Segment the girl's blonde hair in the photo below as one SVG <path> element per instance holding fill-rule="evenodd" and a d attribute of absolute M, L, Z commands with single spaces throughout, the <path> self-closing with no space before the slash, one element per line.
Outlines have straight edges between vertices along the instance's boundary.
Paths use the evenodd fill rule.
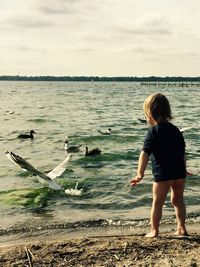
<path fill-rule="evenodd" d="M 171 110 L 169 102 L 167 98 L 167 97 L 162 94 L 158 93 L 150 95 L 149 95 L 144 102 L 144 106 L 143 106 L 145 114 L 146 115 L 149 117 L 151 117 L 157 122 L 165 122 L 172 119 Z"/>

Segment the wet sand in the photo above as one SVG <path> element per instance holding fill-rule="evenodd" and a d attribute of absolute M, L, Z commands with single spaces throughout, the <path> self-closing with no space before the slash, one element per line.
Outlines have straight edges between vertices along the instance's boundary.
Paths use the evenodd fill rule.
<path fill-rule="evenodd" d="M 15 266 L 54 266 L 58 267 L 63 266 L 94 266 L 98 267 L 103 266 L 120 266 L 160 266 L 162 263 L 164 267 L 172 266 L 189 266 L 193 267 L 200 266 L 200 230 L 190 231 L 190 236 L 186 237 L 175 237 L 172 232 L 161 233 L 158 238 L 145 238 L 143 234 L 137 234 L 105 236 L 92 236 L 68 239 L 64 240 L 55 235 L 54 239 L 42 241 L 40 237 L 39 241 L 23 242 L 16 244 L 4 245 L 0 247 L 0 266 L 6 267 Z"/>

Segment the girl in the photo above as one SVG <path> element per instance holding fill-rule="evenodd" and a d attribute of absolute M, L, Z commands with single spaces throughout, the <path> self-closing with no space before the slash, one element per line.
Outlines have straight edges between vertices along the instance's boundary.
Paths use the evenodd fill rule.
<path fill-rule="evenodd" d="M 159 93 L 148 96 L 144 103 L 144 112 L 148 123 L 151 126 L 146 135 L 142 151 L 139 157 L 137 174 L 134 179 L 131 180 L 131 185 L 134 186 L 142 180 L 150 156 L 151 157 L 152 171 L 154 177 L 153 188 L 153 199 L 151 211 L 151 230 L 145 237 L 157 237 L 159 234 L 159 225 L 162 215 L 162 208 L 169 190 L 171 188 L 171 202 L 175 210 L 177 225 L 176 235 L 187 235 L 187 231 L 185 226 L 186 210 L 183 197 L 186 174 L 185 151 L 185 144 L 184 139 L 179 129 L 170 122 L 172 118 L 170 105 L 168 99 L 163 95 Z"/>

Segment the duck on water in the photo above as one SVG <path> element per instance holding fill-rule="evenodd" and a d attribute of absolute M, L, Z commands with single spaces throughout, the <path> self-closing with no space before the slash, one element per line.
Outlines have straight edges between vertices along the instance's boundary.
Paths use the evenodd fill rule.
<path fill-rule="evenodd" d="M 101 154 L 101 150 L 97 147 L 93 149 L 89 150 L 87 146 L 86 145 L 86 149 L 85 156 L 93 156 Z"/>
<path fill-rule="evenodd" d="M 141 123 L 145 123 L 146 125 L 147 121 L 144 117 L 144 119 L 140 118 L 139 118 L 138 119 Z"/>
<path fill-rule="evenodd" d="M 20 139 L 34 139 L 34 135 L 32 135 L 36 133 L 33 129 L 32 131 L 31 129 L 30 134 L 19 134 L 18 137 Z"/>
<path fill-rule="evenodd" d="M 69 144 L 69 140 L 67 139 L 64 144 L 65 150 L 66 153 L 79 152 L 80 151 L 80 147 L 83 145 L 77 145 L 73 144 L 71 145 Z"/>
<path fill-rule="evenodd" d="M 102 130 L 96 130 L 103 135 L 111 135 L 112 128 L 111 130 L 111 128 L 108 128 L 106 132 L 100 131 Z"/>

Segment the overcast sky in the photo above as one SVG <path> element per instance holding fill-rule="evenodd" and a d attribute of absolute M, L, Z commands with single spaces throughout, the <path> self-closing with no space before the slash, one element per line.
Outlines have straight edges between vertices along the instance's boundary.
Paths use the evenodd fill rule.
<path fill-rule="evenodd" d="M 0 0 L 0 75 L 54 75 L 77 76 L 81 75 L 114 76 L 200 76 L 200 0 L 194 0 L 66 0 Z"/>

